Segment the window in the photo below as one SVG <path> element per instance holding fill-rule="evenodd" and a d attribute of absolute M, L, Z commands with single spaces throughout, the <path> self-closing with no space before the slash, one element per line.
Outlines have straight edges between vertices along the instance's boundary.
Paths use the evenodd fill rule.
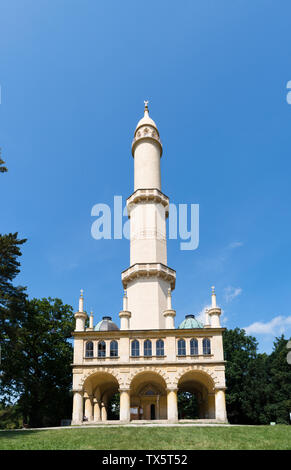
<path fill-rule="evenodd" d="M 179 339 L 178 342 L 178 356 L 185 356 L 186 354 L 186 344 L 184 339 Z"/>
<path fill-rule="evenodd" d="M 94 342 L 90 341 L 86 343 L 85 356 L 85 357 L 90 358 L 88 357 L 93 357 L 93 353 L 94 349 L 93 343 Z"/>
<path fill-rule="evenodd" d="M 203 354 L 208 355 L 206 354 L 211 354 L 211 352 L 210 339 L 206 338 L 204 338 L 203 341 Z"/>
<path fill-rule="evenodd" d="M 106 357 L 106 346 L 105 341 L 100 341 L 98 344 L 98 357 Z"/>
<path fill-rule="evenodd" d="M 144 345 L 144 356 L 148 356 L 146 357 L 152 356 L 152 344 L 150 340 L 145 340 Z"/>
<path fill-rule="evenodd" d="M 198 355 L 198 340 L 196 339 L 191 339 L 190 342 L 190 354 L 191 356 L 196 355 Z"/>
<path fill-rule="evenodd" d="M 110 357 L 118 357 L 118 345 L 117 341 L 113 340 L 112 342 L 111 340 L 110 347 Z"/>
<path fill-rule="evenodd" d="M 164 341 L 160 339 L 158 341 L 157 339 L 156 346 L 156 355 L 159 356 L 164 356 Z"/>
<path fill-rule="evenodd" d="M 139 346 L 139 341 L 135 340 L 133 342 L 132 340 L 131 347 L 131 355 L 134 357 L 138 357 L 140 355 Z"/>

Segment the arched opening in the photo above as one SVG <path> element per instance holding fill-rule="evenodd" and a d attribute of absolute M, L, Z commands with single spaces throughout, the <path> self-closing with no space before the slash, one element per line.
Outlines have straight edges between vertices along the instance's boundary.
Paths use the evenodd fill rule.
<path fill-rule="evenodd" d="M 180 379 L 178 383 L 178 415 L 179 419 L 215 419 L 215 401 L 214 384 L 212 378 L 204 372 L 200 371 L 188 371 Z"/>
<path fill-rule="evenodd" d="M 164 356 L 164 341 L 162 339 L 158 339 L 156 342 L 156 356 Z"/>
<path fill-rule="evenodd" d="M 196 393 L 187 391 L 181 391 L 178 391 L 178 419 L 198 419 L 199 417 L 199 407 L 198 398 Z"/>
<path fill-rule="evenodd" d="M 105 341 L 99 341 L 98 346 L 98 355 L 99 359 L 101 357 L 106 357 L 106 345 Z"/>
<path fill-rule="evenodd" d="M 140 353 L 140 345 L 138 340 L 133 340 L 131 343 L 131 355 L 134 357 L 139 357 Z"/>
<path fill-rule="evenodd" d="M 88 341 L 87 343 L 86 341 L 85 353 L 85 357 L 88 358 L 92 358 L 94 355 L 94 345 L 92 341 Z"/>
<path fill-rule="evenodd" d="M 113 339 L 110 343 L 110 357 L 118 357 L 118 342 L 114 340 Z"/>
<path fill-rule="evenodd" d="M 108 402 L 107 411 L 107 419 L 110 420 L 119 420 L 120 412 L 120 394 L 117 392 L 111 396 L 111 397 Z"/>
<path fill-rule="evenodd" d="M 130 420 L 162 420 L 167 419 L 167 393 L 165 380 L 158 373 L 150 371 L 146 371 L 138 374 L 132 380 L 130 388 L 131 392 L 130 401 Z"/>
<path fill-rule="evenodd" d="M 117 379 L 112 374 L 105 372 L 97 372 L 88 377 L 84 383 L 84 404 L 83 421 L 93 421 L 95 422 L 119 419 L 119 385 Z"/>

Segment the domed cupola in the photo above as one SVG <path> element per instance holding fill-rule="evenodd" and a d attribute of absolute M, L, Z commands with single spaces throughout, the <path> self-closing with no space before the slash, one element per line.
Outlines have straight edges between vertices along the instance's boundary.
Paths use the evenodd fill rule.
<path fill-rule="evenodd" d="M 94 331 L 108 331 L 119 330 L 118 326 L 112 321 L 112 317 L 108 316 L 104 316 L 100 322 L 95 326 Z"/>
<path fill-rule="evenodd" d="M 160 138 L 159 132 L 155 122 L 150 118 L 149 114 L 148 105 L 148 101 L 145 101 L 144 117 L 139 121 L 135 130 L 134 137 L 132 144 L 132 155 L 134 156 L 135 147 L 138 142 L 146 140 L 154 142 L 158 144 L 160 156 L 162 155 L 162 144 Z"/>
<path fill-rule="evenodd" d="M 188 314 L 190 315 L 186 315 L 184 320 L 181 323 L 178 328 L 179 329 L 188 329 L 203 328 L 203 324 L 196 319 L 195 316 L 196 315 Z"/>

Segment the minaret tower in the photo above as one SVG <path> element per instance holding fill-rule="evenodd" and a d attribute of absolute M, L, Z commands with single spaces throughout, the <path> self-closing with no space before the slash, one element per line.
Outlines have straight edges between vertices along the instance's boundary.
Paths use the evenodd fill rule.
<path fill-rule="evenodd" d="M 162 155 L 162 146 L 158 130 L 154 121 L 149 117 L 148 102 L 145 101 L 144 117 L 139 121 L 135 131 L 132 147 L 132 153 L 134 160 L 134 192 L 127 200 L 127 209 L 130 220 L 130 267 L 122 273 L 122 280 L 124 288 L 127 292 L 127 310 L 131 313 L 130 324 L 130 330 L 147 329 L 161 329 L 169 327 L 163 312 L 169 311 L 169 292 L 175 288 L 176 272 L 167 266 L 166 219 L 168 215 L 169 205 L 169 198 L 161 192 L 161 182 L 160 159 Z"/>

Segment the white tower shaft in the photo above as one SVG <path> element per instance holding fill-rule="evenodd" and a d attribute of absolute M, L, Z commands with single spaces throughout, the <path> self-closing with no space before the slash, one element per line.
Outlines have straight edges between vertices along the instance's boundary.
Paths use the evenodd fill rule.
<path fill-rule="evenodd" d="M 166 328 L 163 313 L 167 308 L 168 289 L 174 289 L 175 283 L 175 271 L 167 267 L 166 220 L 168 213 L 169 200 L 161 191 L 161 184 L 160 161 L 162 149 L 158 130 L 155 123 L 148 115 L 148 109 L 146 103 L 145 115 L 139 122 L 136 129 L 132 146 L 132 152 L 134 159 L 134 192 L 127 200 L 128 215 L 130 219 L 130 267 L 121 274 L 124 287 L 127 291 L 128 301 L 128 309 L 131 313 L 130 329 L 155 329 Z"/>

